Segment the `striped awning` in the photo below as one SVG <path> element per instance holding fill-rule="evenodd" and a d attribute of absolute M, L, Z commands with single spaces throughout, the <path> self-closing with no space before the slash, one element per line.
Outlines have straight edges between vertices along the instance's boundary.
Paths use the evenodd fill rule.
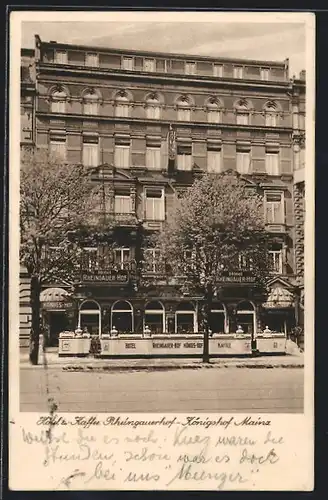
<path fill-rule="evenodd" d="M 266 302 L 262 306 L 269 309 L 278 308 L 286 308 L 294 306 L 294 299 L 293 295 L 290 291 L 285 288 L 281 287 L 276 287 L 271 289 Z"/>
<path fill-rule="evenodd" d="M 53 288 L 48 288 L 42 291 L 40 295 L 40 300 L 43 308 L 49 310 L 64 310 L 68 308 L 72 305 L 71 295 L 64 289 L 55 287 Z"/>

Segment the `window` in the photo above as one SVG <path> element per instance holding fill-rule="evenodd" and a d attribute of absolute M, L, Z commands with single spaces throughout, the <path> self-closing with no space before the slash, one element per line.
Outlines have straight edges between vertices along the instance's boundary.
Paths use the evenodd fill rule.
<path fill-rule="evenodd" d="M 115 193 L 114 198 L 114 210 L 116 214 L 120 214 L 129 213 L 131 212 L 131 199 L 130 194 L 124 193 Z"/>
<path fill-rule="evenodd" d="M 220 102 L 214 97 L 208 100 L 206 105 L 207 107 L 207 119 L 208 123 L 218 123 L 221 121 Z"/>
<path fill-rule="evenodd" d="M 255 327 L 256 318 L 254 308 L 252 304 L 248 302 L 243 302 L 237 305 L 236 317 L 237 323 L 237 328 L 241 327 L 245 335 L 246 334 L 250 334 L 254 331 Z"/>
<path fill-rule="evenodd" d="M 236 117 L 236 121 L 237 125 L 249 125 L 249 113 L 244 113 L 238 112 Z"/>
<path fill-rule="evenodd" d="M 51 111 L 55 113 L 65 113 L 66 111 L 66 106 L 67 96 L 66 92 L 62 89 L 57 89 L 52 93 L 51 98 Z"/>
<path fill-rule="evenodd" d="M 99 59 L 98 54 L 94 53 L 86 53 L 85 60 L 85 65 L 89 67 L 98 67 L 99 65 Z"/>
<path fill-rule="evenodd" d="M 165 208 L 164 189 L 153 189 L 147 188 L 145 193 L 146 201 L 146 220 L 156 220 L 160 221 L 165 219 Z"/>
<path fill-rule="evenodd" d="M 99 106 L 98 99 L 98 95 L 94 92 L 90 92 L 83 95 L 83 111 L 85 115 L 97 115 L 98 113 L 98 104 Z"/>
<path fill-rule="evenodd" d="M 191 75 L 195 75 L 196 73 L 196 63 L 192 62 L 186 62 L 185 65 L 185 74 Z"/>
<path fill-rule="evenodd" d="M 143 268 L 146 273 L 156 273 L 163 272 L 163 265 L 161 261 L 161 257 L 160 250 L 152 248 L 153 249 L 145 249 L 144 252 L 144 268 Z"/>
<path fill-rule="evenodd" d="M 284 218 L 283 201 L 281 193 L 266 193 L 266 199 L 265 203 L 266 209 L 266 222 L 269 224 L 284 224 Z"/>
<path fill-rule="evenodd" d="M 56 64 L 67 64 L 67 53 L 66 51 L 62 51 L 56 50 L 55 53 L 54 59 Z"/>
<path fill-rule="evenodd" d="M 246 174 L 249 173 L 250 165 L 250 152 L 248 151 L 237 151 L 236 156 L 236 168 L 238 172 L 242 174 Z"/>
<path fill-rule="evenodd" d="M 151 146 L 153 147 L 147 147 L 146 150 L 146 167 L 153 170 L 160 170 L 161 168 L 161 147 L 159 146 L 155 146 L 157 147 Z"/>
<path fill-rule="evenodd" d="M 175 316 L 175 329 L 176 333 L 195 333 L 197 329 L 196 313 L 192 304 L 188 303 L 181 303 L 177 308 Z"/>
<path fill-rule="evenodd" d="M 214 64 L 213 69 L 213 76 L 216 77 L 223 77 L 223 65 Z"/>
<path fill-rule="evenodd" d="M 252 265 L 252 258 L 249 256 L 242 253 L 238 255 L 238 265 L 239 269 L 244 270 L 252 270 L 253 266 Z"/>
<path fill-rule="evenodd" d="M 187 96 L 183 96 L 178 99 L 177 103 L 178 109 L 178 117 L 177 117 L 179 121 L 190 121 L 191 119 L 190 101 L 188 97 Z"/>
<path fill-rule="evenodd" d="M 95 167 L 99 165 L 99 156 L 98 137 L 92 136 L 84 136 L 83 139 L 83 165 L 91 167 Z"/>
<path fill-rule="evenodd" d="M 221 170 L 221 146 L 208 144 L 207 147 L 207 171 L 213 173 L 219 173 Z"/>
<path fill-rule="evenodd" d="M 211 312 L 209 319 L 209 328 L 211 329 L 212 333 L 221 333 L 221 334 L 226 332 L 226 322 L 227 322 L 225 309 L 223 305 L 223 304 L 217 302 L 213 302 Z"/>
<path fill-rule="evenodd" d="M 177 167 L 179 170 L 183 170 L 188 171 L 192 169 L 192 146 L 190 145 L 178 145 L 177 150 Z"/>
<path fill-rule="evenodd" d="M 156 70 L 155 60 L 153 59 L 144 59 L 143 68 L 144 71 L 155 72 Z"/>
<path fill-rule="evenodd" d="M 266 153 L 265 157 L 266 173 L 270 175 L 279 175 L 279 154 L 278 152 L 275 152 L 271 153 Z"/>
<path fill-rule="evenodd" d="M 94 301 L 89 300 L 82 303 L 79 310 L 78 327 L 83 329 L 86 328 L 90 334 L 96 334 L 101 335 L 101 315 L 100 306 Z"/>
<path fill-rule="evenodd" d="M 268 113 L 266 113 L 265 116 L 265 126 L 274 127 L 278 126 L 277 125 L 277 118 L 276 114 Z"/>
<path fill-rule="evenodd" d="M 274 244 L 269 250 L 269 263 L 270 271 L 273 273 L 278 274 L 282 274 L 283 263 L 282 254 L 282 246 L 279 244 Z"/>
<path fill-rule="evenodd" d="M 133 311 L 132 307 L 130 303 L 125 301 L 118 301 L 113 304 L 111 312 L 111 329 L 115 328 L 120 333 L 128 333 L 132 332 L 134 327 L 133 322 L 134 322 Z"/>
<path fill-rule="evenodd" d="M 265 68 L 263 68 L 260 70 L 261 80 L 268 81 L 269 79 L 270 72 L 269 69 Z"/>
<path fill-rule="evenodd" d="M 134 61 L 132 57 L 123 57 L 122 62 L 122 69 L 127 70 L 133 70 L 134 68 Z"/>
<path fill-rule="evenodd" d="M 244 68 L 242 67 L 234 67 L 233 72 L 234 79 L 235 78 L 243 79 L 241 78 L 243 78 Z"/>
<path fill-rule="evenodd" d="M 165 328 L 165 318 L 163 305 L 159 302 L 150 302 L 146 304 L 145 308 L 144 323 L 144 328 L 147 326 L 153 334 L 160 334 L 164 332 Z"/>
<path fill-rule="evenodd" d="M 122 270 L 125 269 L 129 269 L 130 265 L 130 249 L 128 248 L 119 248 L 114 250 L 114 263 L 117 268 Z"/>
<path fill-rule="evenodd" d="M 98 269 L 99 262 L 98 257 L 98 249 L 94 247 L 84 247 L 82 253 L 82 269 L 85 270 L 91 270 Z"/>
<path fill-rule="evenodd" d="M 124 144 L 115 144 L 115 155 L 114 162 L 116 167 L 123 168 L 129 168 L 130 166 L 130 145 Z"/>
<path fill-rule="evenodd" d="M 146 115 L 147 119 L 160 119 L 161 115 L 161 108 L 159 99 L 156 94 L 149 96 L 146 101 Z"/>
<path fill-rule="evenodd" d="M 50 138 L 50 152 L 59 159 L 64 160 L 66 160 L 66 137 L 64 136 L 62 137 Z"/>

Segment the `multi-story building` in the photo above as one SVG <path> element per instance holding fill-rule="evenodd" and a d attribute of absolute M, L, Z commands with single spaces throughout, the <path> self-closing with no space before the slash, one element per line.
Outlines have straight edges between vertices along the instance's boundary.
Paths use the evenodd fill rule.
<path fill-rule="evenodd" d="M 142 331 L 146 324 L 155 332 L 199 331 L 199 308 L 203 298 L 184 294 L 174 281 L 167 280 L 155 248 L 145 248 L 146 236 L 160 230 L 177 197 L 203 172 L 237 171 L 248 183 L 254 183 L 262 190 L 267 231 L 271 234 L 270 256 L 272 264 L 272 276 L 269 281 L 270 293 L 264 305 L 241 270 L 221 284 L 222 294 L 213 309 L 212 330 L 220 332 L 235 331 L 236 325 L 242 324 L 244 330 L 255 332 L 267 325 L 273 330 L 286 332 L 294 326 L 298 285 L 296 274 L 299 254 L 299 235 L 294 224 L 295 174 L 297 152 L 295 106 L 296 87 L 304 88 L 304 82 L 289 79 L 289 62 L 258 61 L 122 50 L 45 42 L 35 35 L 35 144 L 40 148 L 50 148 L 68 163 L 82 163 L 95 169 L 94 180 L 101 184 L 103 196 L 100 210 L 112 229 L 108 243 L 94 247 L 85 242 L 85 253 L 80 285 L 76 291 L 78 305 L 74 321 L 94 332 L 106 332 L 114 326 L 120 331 Z M 48 309 L 51 339 L 55 343 L 57 334 L 73 316 L 63 311 Z M 303 99 L 296 115 L 302 116 Z M 49 282 L 49 287 L 62 285 Z"/>

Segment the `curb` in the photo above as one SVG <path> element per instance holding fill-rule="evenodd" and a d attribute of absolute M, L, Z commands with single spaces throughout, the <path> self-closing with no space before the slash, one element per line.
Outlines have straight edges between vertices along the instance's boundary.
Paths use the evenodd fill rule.
<path fill-rule="evenodd" d="M 296 364 L 237 364 L 235 365 L 222 363 L 224 364 L 202 365 L 174 365 L 150 366 L 145 365 L 124 367 L 126 366 L 92 366 L 88 365 L 84 366 L 78 365 L 73 365 L 63 366 L 61 370 L 68 372 L 105 372 L 109 373 L 120 372 L 143 371 L 168 371 L 188 369 L 196 370 L 205 369 L 235 368 L 244 369 L 242 368 L 255 369 L 276 369 L 278 368 L 283 369 L 304 368 L 304 363 Z"/>

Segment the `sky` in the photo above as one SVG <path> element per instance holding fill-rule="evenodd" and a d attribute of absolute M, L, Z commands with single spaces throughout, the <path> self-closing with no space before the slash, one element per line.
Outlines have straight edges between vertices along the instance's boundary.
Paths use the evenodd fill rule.
<path fill-rule="evenodd" d="M 173 53 L 180 53 L 218 57 L 230 57 L 265 60 L 282 61 L 289 57 L 290 77 L 297 74 L 306 67 L 305 58 L 305 50 L 306 46 L 304 22 L 267 22 L 231 22 L 222 21 L 214 22 L 187 22 L 176 18 L 174 22 L 154 21 L 149 22 L 137 21 L 102 21 L 69 22 L 23 21 L 22 26 L 22 48 L 34 48 L 34 35 L 37 34 L 45 41 L 53 40 L 58 42 L 91 45 L 102 47 L 157 51 Z"/>

